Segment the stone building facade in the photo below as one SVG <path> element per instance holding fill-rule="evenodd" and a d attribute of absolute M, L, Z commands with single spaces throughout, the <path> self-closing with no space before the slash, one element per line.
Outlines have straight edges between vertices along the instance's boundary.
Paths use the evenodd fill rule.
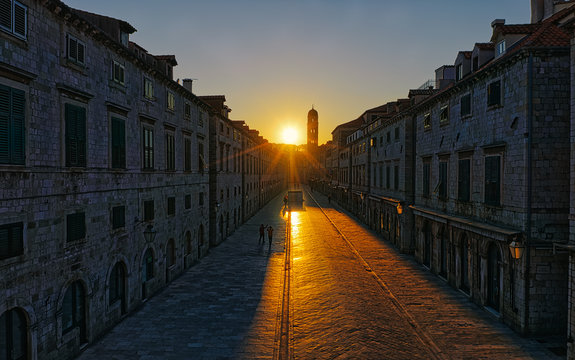
<path fill-rule="evenodd" d="M 370 119 L 358 124 L 339 154 L 349 153 L 350 161 L 329 172 L 339 174 L 338 180 L 349 176 L 350 182 L 343 185 L 361 192 L 355 202 L 351 195 L 336 197 L 339 202 L 393 243 L 403 252 L 412 253 L 417 261 L 467 295 L 469 299 L 520 333 L 528 335 L 565 334 L 568 327 L 567 314 L 573 313 L 571 281 L 567 251 L 575 248 L 568 245 L 570 208 L 569 194 L 573 183 L 572 141 L 569 137 L 571 107 L 573 103 L 570 43 L 573 19 L 572 2 L 545 2 L 546 12 L 550 14 L 531 24 L 506 25 L 504 20 L 494 20 L 491 40 L 485 43 L 475 43 L 472 51 L 459 51 L 453 65 L 442 66 L 437 71 L 433 88 L 426 87 L 410 91 L 408 105 L 386 119 Z M 367 184 L 358 180 L 356 167 L 366 165 Z M 338 194 L 337 184 L 332 181 L 324 190 Z M 568 341 L 575 336 L 570 320 Z M 523 249 L 522 257 L 515 259 L 512 254 Z M 365 153 L 357 150 L 364 144 L 368 145 Z"/>
<path fill-rule="evenodd" d="M 0 278 L 0 351 L 15 358 L 38 359 L 64 359 L 73 357 L 84 346 L 95 339 L 206 254 L 214 243 L 209 237 L 212 188 L 216 183 L 210 177 L 210 125 L 218 110 L 173 80 L 173 68 L 178 63 L 173 55 L 154 56 L 128 38 L 135 29 L 126 22 L 73 9 L 58 0 L 38 1 L 8 1 L 10 6 L 1 8 L 0 38 L 3 44 L 0 61 Z M 234 226 L 246 220 L 244 201 L 230 195 L 221 205 L 223 211 L 236 213 Z M 257 146 L 238 135 L 230 138 L 230 163 L 240 163 L 247 146 Z M 284 178 L 277 171 L 261 184 L 268 201 L 273 193 L 267 186 L 273 182 L 277 194 Z M 271 149 L 264 155 L 257 149 L 255 161 L 269 161 Z M 260 200 L 249 210 L 248 216 L 265 204 Z M 243 178 L 243 167 L 236 167 L 235 178 Z"/>

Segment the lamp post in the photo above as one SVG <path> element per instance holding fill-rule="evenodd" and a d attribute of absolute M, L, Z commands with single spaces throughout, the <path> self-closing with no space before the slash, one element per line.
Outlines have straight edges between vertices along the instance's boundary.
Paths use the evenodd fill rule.
<path fill-rule="evenodd" d="M 522 243 L 517 241 L 517 236 L 514 236 L 512 242 L 509 244 L 509 248 L 513 261 L 511 265 L 511 272 L 510 277 L 512 309 L 516 314 L 518 310 L 515 305 L 514 286 L 515 288 L 515 269 L 514 262 L 518 261 L 522 257 L 525 247 Z"/>
<path fill-rule="evenodd" d="M 157 233 L 156 230 L 153 229 L 153 225 L 149 224 L 146 227 L 146 228 L 143 233 L 145 241 L 148 243 L 149 243 L 153 242 Z"/>

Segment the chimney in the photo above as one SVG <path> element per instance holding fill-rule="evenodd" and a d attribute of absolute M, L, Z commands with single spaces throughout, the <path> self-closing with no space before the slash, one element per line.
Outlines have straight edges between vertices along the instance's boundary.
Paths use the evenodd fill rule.
<path fill-rule="evenodd" d="M 493 29 L 496 26 L 501 25 L 505 25 L 505 19 L 496 19 L 492 21 L 491 26 Z"/>
<path fill-rule="evenodd" d="M 554 14 L 554 0 L 531 0 L 531 23 L 536 23 L 541 21 L 550 16 Z"/>
<path fill-rule="evenodd" d="M 192 92 L 192 86 L 194 79 L 191 79 L 187 78 L 182 80 L 183 82 L 183 87 L 190 92 Z"/>

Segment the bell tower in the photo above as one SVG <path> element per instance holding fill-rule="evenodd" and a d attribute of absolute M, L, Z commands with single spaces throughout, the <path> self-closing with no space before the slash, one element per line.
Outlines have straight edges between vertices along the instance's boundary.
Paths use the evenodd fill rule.
<path fill-rule="evenodd" d="M 314 153 L 318 146 L 318 112 L 313 108 L 308 112 L 307 131 L 307 146 L 308 152 Z"/>

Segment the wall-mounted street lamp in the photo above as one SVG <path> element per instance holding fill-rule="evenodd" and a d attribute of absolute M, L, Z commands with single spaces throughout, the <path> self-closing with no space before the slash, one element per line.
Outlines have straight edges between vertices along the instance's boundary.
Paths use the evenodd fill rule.
<path fill-rule="evenodd" d="M 157 233 L 156 230 L 153 229 L 153 225 L 149 224 L 146 227 L 146 228 L 143 233 L 145 241 L 148 243 L 149 243 L 153 242 Z"/>
<path fill-rule="evenodd" d="M 401 204 L 402 203 L 398 203 L 398 204 L 396 208 L 398 215 L 401 215 L 403 212 L 403 208 Z"/>
<path fill-rule="evenodd" d="M 521 242 L 516 241 L 515 237 L 512 242 L 509 244 L 509 248 L 511 253 L 512 258 L 516 260 L 520 259 L 522 257 L 525 247 Z"/>

